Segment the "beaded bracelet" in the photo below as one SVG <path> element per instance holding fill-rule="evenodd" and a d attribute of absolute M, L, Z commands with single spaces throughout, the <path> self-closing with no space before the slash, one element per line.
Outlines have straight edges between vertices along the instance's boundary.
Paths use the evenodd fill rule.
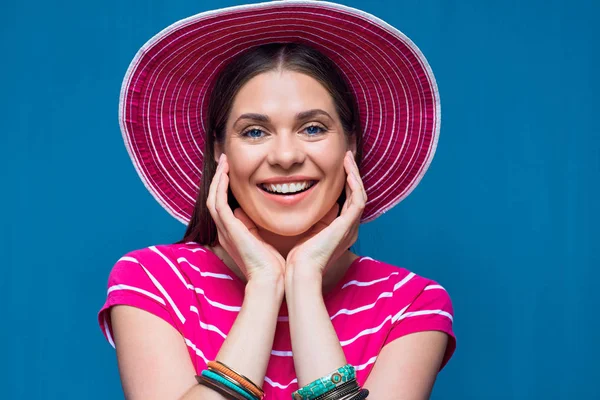
<path fill-rule="evenodd" d="M 320 396 L 313 400 L 333 400 L 352 399 L 359 393 L 361 389 L 356 380 L 353 380 L 339 386 L 335 389 Z"/>
<path fill-rule="evenodd" d="M 257 399 L 257 397 L 253 395 L 250 391 L 240 385 L 237 381 L 221 372 L 217 370 L 214 370 L 209 368 L 208 371 L 215 374 L 228 381 L 233 385 L 241 389 L 247 393 L 247 394 L 252 396 L 253 399 Z"/>
<path fill-rule="evenodd" d="M 216 373 L 212 371 L 208 370 L 203 370 L 201 374 L 206 379 L 212 380 L 213 382 L 217 382 L 233 390 L 244 397 L 247 400 L 258 400 L 258 398 L 247 391 L 243 388 L 233 383 L 229 380 L 222 377 Z"/>
<path fill-rule="evenodd" d="M 235 371 L 223 363 L 215 360 L 216 361 L 209 361 L 207 365 L 209 370 L 217 371 L 227 376 L 237 382 L 238 385 L 241 386 L 252 394 L 259 399 L 263 399 L 265 395 L 263 390 L 255 384 L 249 379 L 243 375 Z"/>
<path fill-rule="evenodd" d="M 324 377 L 318 379 L 292 393 L 292 398 L 295 400 L 312 400 L 333 390 L 342 384 L 347 382 L 356 378 L 355 369 L 351 364 L 347 364 L 341 367 Z"/>

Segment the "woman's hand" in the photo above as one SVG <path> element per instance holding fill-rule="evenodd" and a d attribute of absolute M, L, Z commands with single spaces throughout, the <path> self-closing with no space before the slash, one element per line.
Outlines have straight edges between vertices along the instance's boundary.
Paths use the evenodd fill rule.
<path fill-rule="evenodd" d="M 331 208 L 327 214 L 308 231 L 306 239 L 296 245 L 288 254 L 286 262 L 286 276 L 294 273 L 295 265 L 300 270 L 309 274 L 317 273 L 323 276 L 327 267 L 335 261 L 351 246 L 356 242 L 361 217 L 367 200 L 367 196 L 360 175 L 358 167 L 351 152 L 347 152 L 344 161 L 344 167 L 347 174 L 346 187 L 346 200 L 343 206 L 340 216 L 336 218 L 339 208 L 337 203 Z"/>
<path fill-rule="evenodd" d="M 241 208 L 232 211 L 227 201 L 229 179 L 228 174 L 229 168 L 226 156 L 222 154 L 219 160 L 218 166 L 210 186 L 207 202 L 207 206 L 217 228 L 219 243 L 238 266 L 248 281 L 261 277 L 276 279 L 283 279 L 285 271 L 285 261 L 279 252 L 260 238 L 257 227 Z"/>

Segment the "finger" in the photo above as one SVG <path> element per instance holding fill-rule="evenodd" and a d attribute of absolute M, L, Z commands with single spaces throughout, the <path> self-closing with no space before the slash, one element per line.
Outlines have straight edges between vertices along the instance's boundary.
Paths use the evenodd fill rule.
<path fill-rule="evenodd" d="M 214 210 L 216 190 L 220 175 L 222 165 L 221 160 L 224 158 L 222 154 L 220 158 L 209 188 L 209 192 L 207 198 L 207 206 L 210 210 Z"/>
<path fill-rule="evenodd" d="M 350 171 L 347 176 L 346 183 L 346 200 L 343 207 L 342 212 L 343 214 L 356 200 L 356 193 L 361 191 L 358 189 L 357 191 L 357 187 L 356 183 L 357 179 L 354 173 Z"/>
<path fill-rule="evenodd" d="M 339 206 L 336 202 L 331 208 L 325 215 L 317 224 L 324 225 L 325 227 L 330 225 L 337 217 L 337 215 L 339 210 Z"/>
<path fill-rule="evenodd" d="M 340 256 L 353 245 L 356 241 L 358 237 L 358 233 L 359 221 L 356 221 L 347 232 L 340 240 L 339 243 L 340 243 L 334 255 L 334 259 Z"/>
<path fill-rule="evenodd" d="M 228 203 L 228 192 L 229 184 L 228 167 L 227 162 L 225 158 L 223 158 L 219 181 L 216 190 L 215 209 L 219 217 L 223 222 L 226 227 L 229 227 L 235 218 L 231 209 Z"/>
<path fill-rule="evenodd" d="M 250 232 L 256 236 L 258 235 L 258 229 L 255 223 L 248 216 L 243 210 L 241 207 L 234 209 L 234 216 L 241 221 L 244 225 Z"/>
<path fill-rule="evenodd" d="M 365 206 L 365 199 L 363 194 L 359 183 L 357 178 L 353 174 L 349 174 L 347 181 L 348 185 L 351 191 L 351 194 L 347 201 L 345 205 L 345 209 L 341 216 L 348 218 L 348 223 L 351 224 L 361 216 Z"/>
<path fill-rule="evenodd" d="M 346 179 L 345 188 L 345 193 L 346 195 L 341 214 L 345 213 L 349 205 L 351 200 L 352 192 L 351 190 L 348 182 L 351 177 L 350 175 L 347 175 Z"/>
<path fill-rule="evenodd" d="M 356 241 L 358 239 L 358 235 L 360 223 L 360 219 L 359 219 L 357 220 L 356 220 L 351 229 L 348 235 L 348 241 L 346 247 L 347 248 L 353 245 Z"/>
<path fill-rule="evenodd" d="M 216 200 L 215 209 L 221 222 L 223 232 L 232 240 L 239 244 L 248 240 L 249 238 L 258 237 L 258 231 L 255 225 L 240 208 L 238 214 L 246 217 L 245 222 L 241 219 L 237 218 L 228 203 L 229 175 L 228 177 L 229 165 L 225 156 L 222 161 L 223 165 L 221 171 L 221 176 L 216 191 Z M 250 227 L 254 226 L 254 232 L 248 229 L 248 224 Z M 247 235 L 249 230 L 253 235 Z"/>
<path fill-rule="evenodd" d="M 352 231 L 353 221 L 350 217 L 349 219 L 347 213 L 346 216 L 341 216 L 335 219 L 331 224 L 327 226 L 328 229 L 326 230 L 327 234 L 323 237 L 323 241 L 342 244 L 342 247 L 346 248 L 350 247 L 342 243 L 346 242 L 350 232 Z M 323 234 L 325 233 L 325 229 L 321 229 L 324 231 Z"/>
<path fill-rule="evenodd" d="M 352 173 L 358 182 L 359 184 L 361 193 L 363 194 L 364 200 L 366 203 L 367 199 L 366 191 L 364 188 L 364 184 L 360 176 L 360 171 L 353 156 L 351 152 L 347 152 L 347 158 L 349 163 L 348 166 L 349 174 Z"/>
<path fill-rule="evenodd" d="M 222 168 L 222 163 L 220 163 L 215 172 L 213 179 L 209 188 L 209 193 L 207 199 L 207 207 L 219 232 L 223 232 L 223 225 L 216 210 L 216 199 L 217 189 L 220 181 Z M 222 161 L 223 157 L 222 155 L 219 161 Z"/>
<path fill-rule="evenodd" d="M 365 203 L 367 199 L 366 190 L 364 189 L 364 185 L 360 176 L 360 171 L 353 156 L 351 152 L 348 152 L 346 158 L 345 163 L 345 167 L 349 175 L 353 175 L 358 182 L 365 201 Z M 346 162 L 348 163 L 346 166 Z"/>
<path fill-rule="evenodd" d="M 360 179 L 354 174 L 352 174 L 351 178 L 348 183 L 352 192 L 352 197 L 351 195 L 352 200 L 351 205 L 364 208 L 365 203 L 365 199 L 364 190 L 361 185 Z"/>
<path fill-rule="evenodd" d="M 341 241 L 343 245 L 339 247 L 346 249 L 353 245 L 356 241 L 358 237 L 358 231 L 360 224 L 360 215 L 356 218 L 350 220 L 352 221 L 350 225 L 347 229 L 345 235 Z"/>
<path fill-rule="evenodd" d="M 310 231 L 308 236 L 312 237 L 320 232 L 331 224 L 337 217 L 337 215 L 339 210 L 339 206 L 336 202 L 325 215 L 316 223 L 311 227 Z"/>

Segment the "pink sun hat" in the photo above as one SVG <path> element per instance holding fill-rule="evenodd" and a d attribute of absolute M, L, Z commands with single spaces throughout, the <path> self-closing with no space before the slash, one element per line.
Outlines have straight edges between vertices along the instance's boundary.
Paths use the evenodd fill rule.
<path fill-rule="evenodd" d="M 201 178 L 207 109 L 210 91 L 220 69 L 236 56 L 253 47 L 269 43 L 301 43 L 315 48 L 330 58 L 339 68 L 353 91 L 357 101 L 363 133 L 363 157 L 360 171 L 368 197 L 361 223 L 373 220 L 393 207 L 409 195 L 422 179 L 434 156 L 440 131 L 440 104 L 437 84 L 428 62 L 413 42 L 398 30 L 375 16 L 354 8 L 324 1 L 284 0 L 230 7 L 204 12 L 176 22 L 153 37 L 138 51 L 128 69 L 122 85 L 119 109 L 120 125 L 126 147 L 140 178 L 153 196 L 171 215 L 184 224 L 188 223 L 194 207 Z"/>

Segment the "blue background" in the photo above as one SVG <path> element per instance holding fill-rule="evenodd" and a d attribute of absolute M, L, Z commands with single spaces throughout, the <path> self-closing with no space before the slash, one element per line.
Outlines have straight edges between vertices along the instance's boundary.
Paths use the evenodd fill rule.
<path fill-rule="evenodd" d="M 438 379 L 433 399 L 600 399 L 598 360 L 600 356 L 598 306 L 600 211 L 597 205 L 600 179 L 600 134 L 597 123 L 599 53 L 598 2 L 578 0 L 482 1 L 346 1 L 347 5 L 362 8 L 397 26 L 415 41 L 428 58 L 437 77 L 442 99 L 442 132 L 436 156 L 421 185 L 406 200 L 383 217 L 361 228 L 360 253 L 402 266 L 443 283 L 453 297 L 458 350 Z M 91 2 L 5 0 L 0 4 L 1 139 L 2 217 L 0 298 L 4 306 L 1 325 L 0 398 L 15 399 L 95 399 L 122 398 L 115 355 L 98 328 L 95 315 L 104 301 L 108 272 L 118 257 L 132 249 L 179 240 L 185 227 L 170 217 L 154 200 L 137 177 L 121 139 L 116 115 L 121 80 L 134 54 L 145 41 L 175 20 L 215 7 L 241 4 L 237 1 L 136 0 Z"/>

